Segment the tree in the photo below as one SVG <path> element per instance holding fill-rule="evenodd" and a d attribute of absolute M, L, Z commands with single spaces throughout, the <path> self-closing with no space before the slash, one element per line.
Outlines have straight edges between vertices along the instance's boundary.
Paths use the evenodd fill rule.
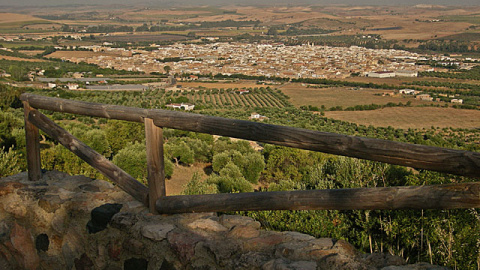
<path fill-rule="evenodd" d="M 22 168 L 21 163 L 21 155 L 15 151 L 14 152 L 13 148 L 9 148 L 7 152 L 4 147 L 0 148 L 0 178 L 7 176 L 16 174 L 20 172 Z"/>
<path fill-rule="evenodd" d="M 218 189 L 216 185 L 205 181 L 201 181 L 199 176 L 198 173 L 194 173 L 191 180 L 188 183 L 185 187 L 182 193 L 185 195 L 192 195 L 209 194 L 213 194 L 218 193 Z"/>
<path fill-rule="evenodd" d="M 219 174 L 213 174 L 207 179 L 207 183 L 217 185 L 219 192 L 224 193 L 249 192 L 253 192 L 253 188 L 250 182 L 249 182 L 243 177 L 242 173 L 238 167 L 230 161 L 225 167 L 220 170 Z"/>
<path fill-rule="evenodd" d="M 167 65 L 165 67 L 164 65 L 164 70 L 168 75 L 171 70 L 171 67 Z"/>

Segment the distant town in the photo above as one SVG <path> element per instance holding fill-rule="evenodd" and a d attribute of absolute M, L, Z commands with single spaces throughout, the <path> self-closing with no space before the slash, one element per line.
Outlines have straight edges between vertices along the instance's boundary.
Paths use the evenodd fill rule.
<path fill-rule="evenodd" d="M 151 44 L 158 49 L 151 51 L 134 49 L 114 48 L 107 46 L 79 46 L 78 49 L 87 50 L 93 52 L 82 56 L 76 50 L 69 53 L 61 51 L 62 47 L 58 47 L 59 51 L 49 56 L 77 63 L 84 62 L 97 65 L 103 68 L 112 68 L 122 70 L 143 72 L 147 73 L 158 72 L 162 73 L 166 70 L 172 74 L 222 74 L 226 75 L 239 74 L 272 77 L 299 78 L 346 78 L 353 75 L 383 78 L 388 77 L 417 77 L 419 72 L 436 70 L 428 65 L 415 65 L 419 61 L 435 61 L 445 65 L 458 64 L 460 68 L 467 69 L 471 68 L 475 64 L 464 63 L 445 55 L 423 55 L 402 50 L 388 49 L 369 49 L 357 46 L 341 47 L 318 46 L 312 43 L 293 46 L 286 46 L 280 43 L 268 44 L 224 43 L 200 44 L 178 44 L 163 46 Z M 467 62 L 474 62 L 479 60 L 469 58 Z"/>

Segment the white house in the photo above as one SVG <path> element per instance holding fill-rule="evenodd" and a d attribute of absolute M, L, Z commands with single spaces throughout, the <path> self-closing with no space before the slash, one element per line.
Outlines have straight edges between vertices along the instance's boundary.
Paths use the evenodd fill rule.
<path fill-rule="evenodd" d="M 67 86 L 69 90 L 77 90 L 79 86 L 78 84 L 74 83 L 68 83 Z"/>
<path fill-rule="evenodd" d="M 412 95 L 416 94 L 416 91 L 412 89 L 400 89 L 399 92 L 401 94 Z"/>
<path fill-rule="evenodd" d="M 262 120 L 268 119 L 268 117 L 261 115 L 255 112 L 253 112 L 249 118 L 250 119 L 255 119 L 260 121 L 264 121 Z"/>
<path fill-rule="evenodd" d="M 57 84 L 49 82 L 47 86 L 48 86 L 48 88 L 52 89 L 56 87 L 57 85 Z"/>
<path fill-rule="evenodd" d="M 189 111 L 194 109 L 195 105 L 194 104 L 180 103 L 182 104 L 175 103 L 171 103 L 173 104 L 169 104 L 165 105 L 166 107 L 176 109 L 184 109 L 185 111 Z"/>
<path fill-rule="evenodd" d="M 459 104 L 463 104 L 463 99 L 453 99 L 452 98 L 451 103 Z"/>

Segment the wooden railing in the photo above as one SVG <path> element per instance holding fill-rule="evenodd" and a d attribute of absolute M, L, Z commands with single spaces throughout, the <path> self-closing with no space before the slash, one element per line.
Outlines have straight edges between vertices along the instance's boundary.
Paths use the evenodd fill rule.
<path fill-rule="evenodd" d="M 39 147 L 39 128 L 99 171 L 125 191 L 146 205 L 155 213 L 178 213 L 211 211 L 327 209 L 343 210 L 350 209 L 435 209 L 480 208 L 480 182 L 442 185 L 321 190 L 272 192 L 175 196 L 165 196 L 165 183 L 163 157 L 163 137 L 162 128 L 170 128 L 212 134 L 340 155 L 441 172 L 476 178 L 480 178 L 480 153 L 352 136 L 260 123 L 165 110 L 145 109 L 60 99 L 25 93 L 20 97 L 24 103 L 27 146 L 28 175 L 31 181 L 41 180 L 41 165 Z M 147 150 L 148 188 L 56 124 L 36 109 L 144 123 L 145 127 Z"/>

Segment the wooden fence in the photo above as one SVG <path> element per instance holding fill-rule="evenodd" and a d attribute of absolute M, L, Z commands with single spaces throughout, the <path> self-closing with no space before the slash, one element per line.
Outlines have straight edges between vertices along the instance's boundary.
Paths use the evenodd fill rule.
<path fill-rule="evenodd" d="M 25 93 L 20 97 L 24 104 L 27 147 L 27 160 L 29 180 L 34 181 L 41 179 L 41 168 L 39 138 L 39 128 L 95 168 L 128 193 L 149 207 L 153 213 L 178 213 L 207 211 L 329 209 L 341 210 L 352 209 L 435 209 L 480 208 L 480 182 L 444 185 L 321 190 L 274 192 L 264 192 L 178 196 L 165 196 L 165 182 L 163 158 L 163 127 L 237 138 L 345 156 L 358 158 L 476 178 L 480 178 L 480 153 L 352 136 L 239 120 L 166 110 L 145 109 L 60 99 Z M 36 109 L 145 123 L 148 177 L 148 188 L 121 169 L 56 124 Z"/>

